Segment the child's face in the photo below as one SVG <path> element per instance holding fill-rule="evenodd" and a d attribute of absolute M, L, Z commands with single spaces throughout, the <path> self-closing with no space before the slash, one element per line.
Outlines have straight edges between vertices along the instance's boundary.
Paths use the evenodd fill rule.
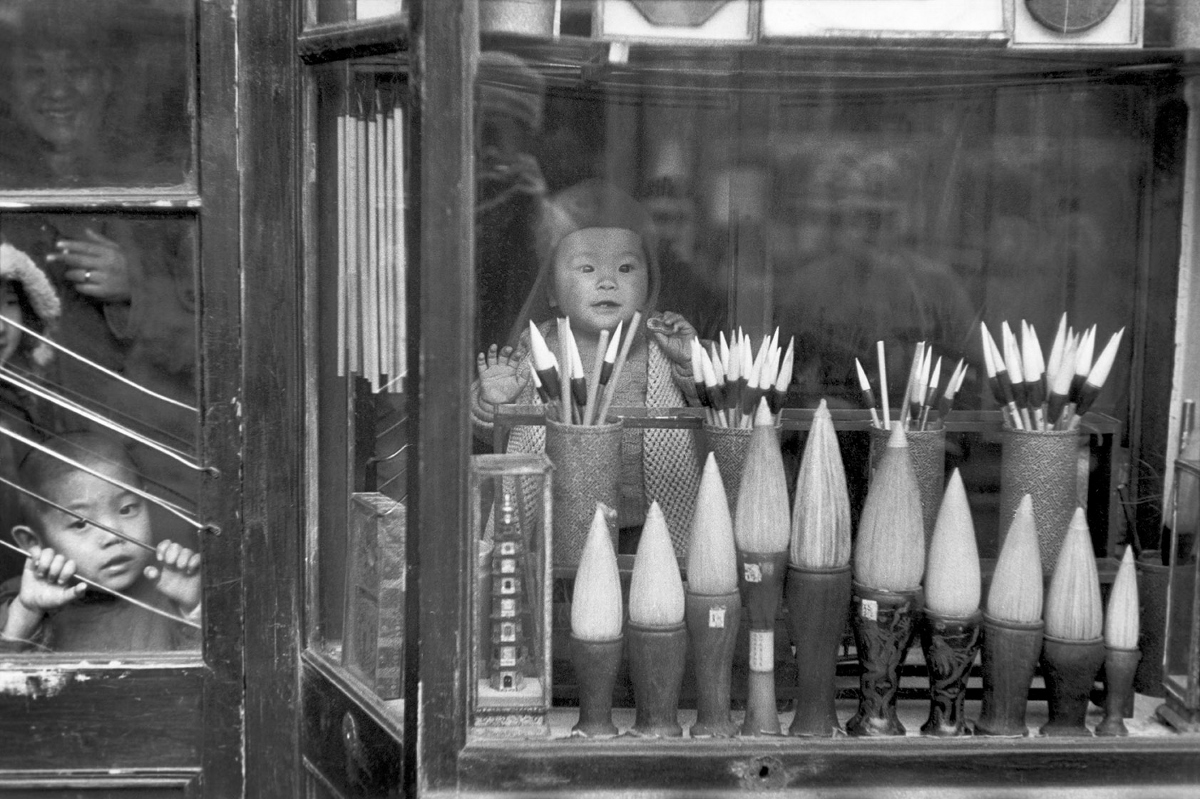
<path fill-rule="evenodd" d="M 85 54 L 65 49 L 23 49 L 14 56 L 12 79 L 15 111 L 19 119 L 45 141 L 58 149 L 66 149 L 90 140 L 97 133 L 103 108 L 109 89 L 108 73 Z"/>
<path fill-rule="evenodd" d="M 134 494 L 90 474 L 76 470 L 63 475 L 54 485 L 43 488 L 46 498 L 85 517 L 88 522 L 49 507 L 41 516 L 43 542 L 75 562 L 79 574 L 113 590 L 127 589 L 141 576 L 144 568 L 152 562 L 154 554 L 96 526 L 91 521 L 99 522 L 143 543 L 151 543 L 150 516 L 146 501 Z M 128 470 L 115 465 L 91 462 L 88 466 L 97 472 L 129 484 L 132 478 Z"/>
<path fill-rule="evenodd" d="M 11 281 L 0 280 L 0 364 L 7 363 L 17 349 L 22 339 L 22 331 L 11 325 L 5 323 L 6 320 L 12 320 L 18 323 L 23 323 L 22 312 L 16 289 Z"/>
<path fill-rule="evenodd" d="M 649 273 L 641 237 L 633 231 L 621 228 L 588 228 L 570 233 L 558 244 L 554 264 L 554 297 L 562 311 L 570 320 L 574 331 L 597 335 L 602 330 L 613 330 L 620 321 L 627 321 L 646 303 L 649 284 Z"/>

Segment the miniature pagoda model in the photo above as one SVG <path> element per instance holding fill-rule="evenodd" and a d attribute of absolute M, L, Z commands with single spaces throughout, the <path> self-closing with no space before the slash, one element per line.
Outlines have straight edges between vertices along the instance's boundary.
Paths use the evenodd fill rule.
<path fill-rule="evenodd" d="M 505 491 L 502 501 L 495 530 L 491 569 L 492 582 L 490 624 L 489 685 L 493 690 L 519 692 L 524 688 L 529 665 L 529 652 L 528 636 L 531 629 L 530 609 L 527 593 L 528 587 L 522 576 L 527 570 L 527 554 L 520 529 L 515 520 L 515 507 L 511 494 Z"/>

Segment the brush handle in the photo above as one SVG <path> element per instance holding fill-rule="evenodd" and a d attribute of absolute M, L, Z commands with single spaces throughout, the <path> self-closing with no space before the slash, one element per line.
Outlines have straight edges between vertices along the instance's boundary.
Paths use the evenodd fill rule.
<path fill-rule="evenodd" d="M 775 622 L 782 595 L 784 577 L 788 556 L 786 551 L 771 553 L 759 553 L 739 552 L 739 586 L 749 621 L 749 667 L 747 707 L 741 734 L 748 736 L 780 734 L 774 679 L 774 638 Z"/>
<path fill-rule="evenodd" d="M 1106 691 L 1105 698 L 1105 717 L 1095 730 L 1097 736 L 1124 736 L 1129 733 L 1122 719 L 1133 716 L 1133 681 L 1141 655 L 1140 650 L 1133 650 L 1106 648 L 1104 670 Z"/>
<path fill-rule="evenodd" d="M 853 586 L 851 609 L 855 640 L 862 669 L 858 710 L 845 727 L 851 736 L 902 736 L 907 731 L 896 715 L 896 701 L 900 678 L 899 671 L 914 635 L 920 606 L 918 590 L 902 592 L 884 592 L 862 586 L 855 582 Z"/>
<path fill-rule="evenodd" d="M 682 728 L 678 720 L 678 709 L 687 649 L 687 632 L 683 623 L 669 628 L 650 628 L 630 623 L 627 629 L 629 664 L 636 708 L 635 723 L 627 734 L 639 737 L 682 737 Z"/>
<path fill-rule="evenodd" d="M 791 640 L 796 649 L 797 667 L 797 688 L 796 711 L 788 733 L 794 736 L 831 736 L 841 730 L 835 708 L 836 690 L 835 680 L 839 648 L 843 640 L 849 620 L 852 578 L 850 565 L 829 570 L 804 568 L 791 565 L 788 571 L 785 594 Z"/>
<path fill-rule="evenodd" d="M 979 649 L 982 613 L 978 612 L 968 617 L 956 617 L 933 614 L 926 610 L 922 626 L 922 641 L 930 684 L 930 715 L 921 729 L 922 734 L 943 737 L 967 735 L 966 719 L 963 711 L 967 680 Z"/>
<path fill-rule="evenodd" d="M 1042 649 L 1044 624 L 1041 620 L 1026 624 L 994 619 L 985 613 L 981 662 L 982 666 L 983 690 L 981 715 L 974 728 L 978 735 L 1017 737 L 1029 734 L 1025 719 L 1029 688 Z"/>
<path fill-rule="evenodd" d="M 599 738 L 616 736 L 618 731 L 612 720 L 613 690 L 621 658 L 624 642 L 622 638 L 605 641 L 590 641 L 579 639 L 572 635 L 570 639 L 570 651 L 579 688 L 580 713 L 578 722 L 572 729 L 572 736 Z"/>
<path fill-rule="evenodd" d="M 685 620 L 690 639 L 697 694 L 697 722 L 691 727 L 690 734 L 693 738 L 707 737 L 728 738 L 736 733 L 737 728 L 730 716 L 730 703 L 732 664 L 742 606 L 740 593 L 717 595 L 686 594 Z"/>
<path fill-rule="evenodd" d="M 1094 680 L 1105 658 L 1105 649 L 1102 638 L 1086 641 L 1075 641 L 1046 636 L 1043 643 L 1042 663 L 1048 696 L 1049 720 L 1039 731 L 1045 736 L 1085 736 L 1091 734 L 1086 725 L 1086 714 Z"/>

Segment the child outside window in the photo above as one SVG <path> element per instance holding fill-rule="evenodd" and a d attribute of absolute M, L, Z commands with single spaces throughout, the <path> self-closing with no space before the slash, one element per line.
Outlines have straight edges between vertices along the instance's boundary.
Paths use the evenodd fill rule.
<path fill-rule="evenodd" d="M 694 327 L 679 314 L 654 309 L 660 281 L 650 217 L 643 207 L 625 192 L 594 178 L 560 192 L 544 206 L 538 232 L 540 272 L 519 319 L 524 328 L 507 347 L 495 345 L 477 355 L 478 379 L 474 382 L 472 407 L 476 434 L 490 441 L 496 405 L 536 402 L 532 381 L 528 320 L 535 321 L 553 352 L 559 347 L 553 316 L 567 316 L 583 363 L 593 363 L 602 330 L 614 331 L 619 322 L 627 329 L 636 310 L 647 320 L 643 329 L 630 331 L 634 339 L 614 394 L 613 406 L 668 408 L 696 404 L 691 367 L 691 339 L 696 336 Z M 619 522 L 622 532 L 622 549 L 631 551 L 650 501 L 657 500 L 663 506 L 678 553 L 685 552 L 700 465 L 696 436 L 690 430 L 653 428 L 644 430 L 626 429 L 622 439 Z M 544 445 L 543 428 L 515 428 L 508 445 L 510 451 L 540 451 Z"/>
<path fill-rule="evenodd" d="M 166 651 L 197 647 L 197 637 L 190 624 L 169 618 L 121 598 L 117 593 L 194 624 L 199 619 L 201 604 L 200 555 L 169 540 L 153 546 L 148 501 L 130 488 L 141 490 L 141 478 L 122 443 L 97 433 L 71 433 L 47 443 L 47 450 L 75 461 L 102 476 L 95 475 L 42 450 L 32 450 L 20 466 L 20 483 L 27 490 L 50 503 L 22 494 L 21 503 L 25 523 L 12 528 L 12 538 L 29 554 L 22 574 L 0 586 L 0 648 L 43 648 L 58 651 Z M 97 591 L 74 579 L 78 575 L 106 589 Z"/>

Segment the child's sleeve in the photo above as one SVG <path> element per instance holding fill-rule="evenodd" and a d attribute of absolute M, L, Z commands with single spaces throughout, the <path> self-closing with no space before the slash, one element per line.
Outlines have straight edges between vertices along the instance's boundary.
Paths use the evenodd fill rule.
<path fill-rule="evenodd" d="M 16 653 L 45 648 L 43 642 L 45 625 L 40 623 L 32 639 L 11 639 L 0 637 L 0 653 Z M 7 625 L 9 611 L 19 592 L 20 586 L 20 578 L 16 577 L 3 582 L 0 586 L 0 631 Z"/>

